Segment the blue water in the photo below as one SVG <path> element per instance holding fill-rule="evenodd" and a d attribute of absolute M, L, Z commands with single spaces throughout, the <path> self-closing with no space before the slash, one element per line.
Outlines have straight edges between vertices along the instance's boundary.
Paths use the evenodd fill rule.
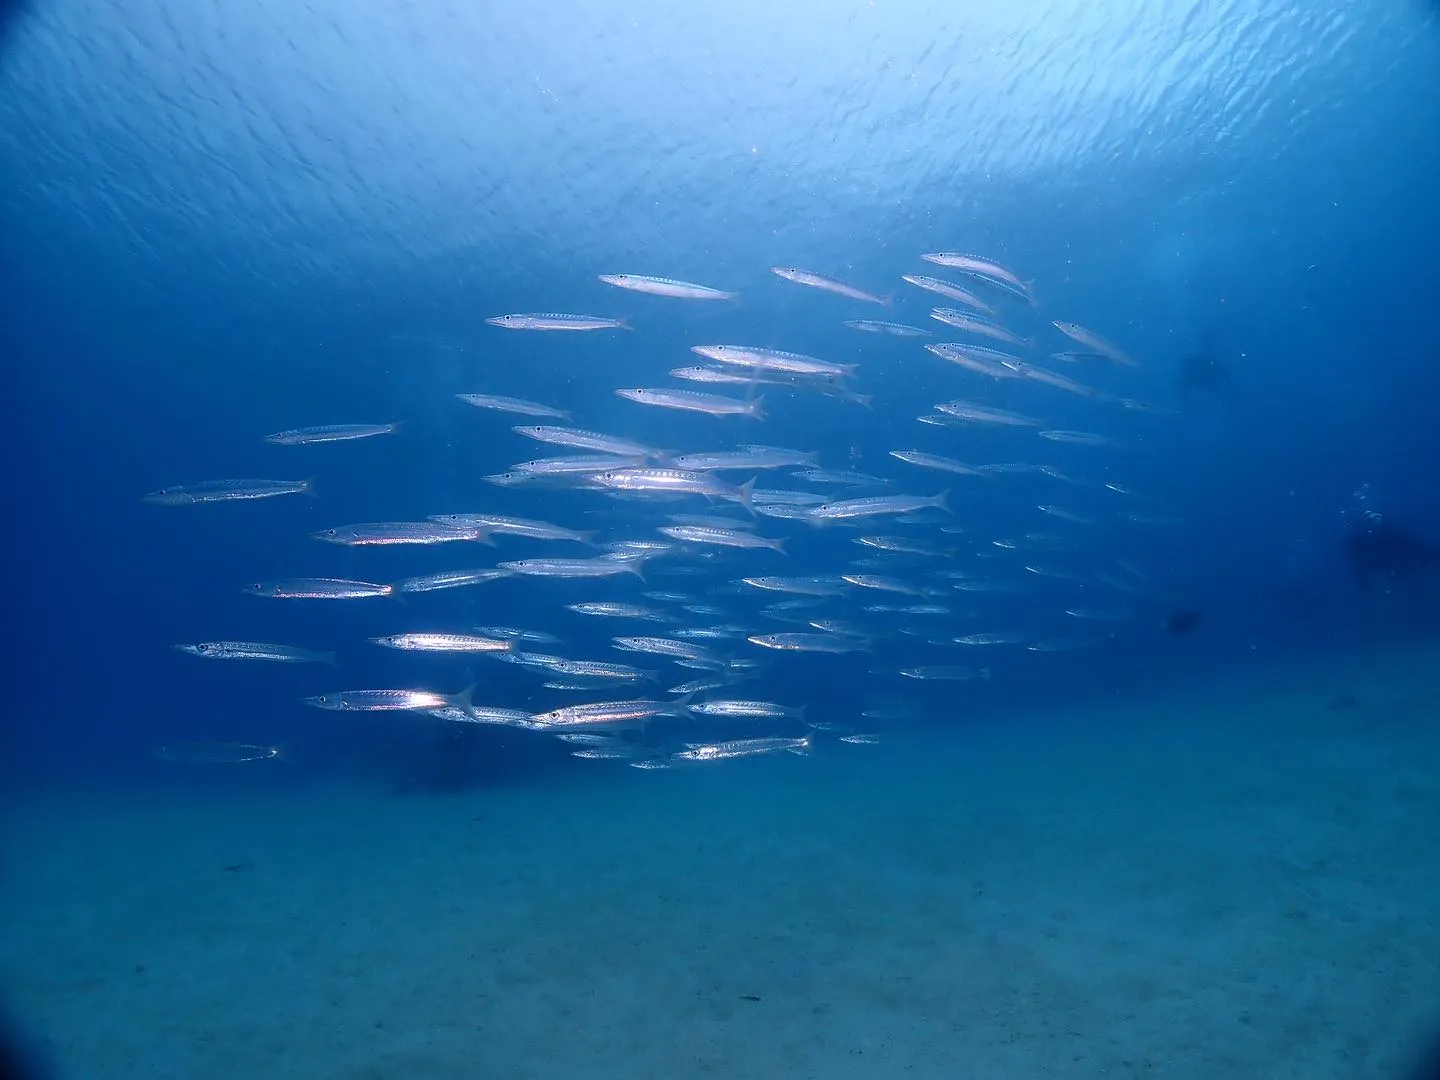
<path fill-rule="evenodd" d="M 652 539 L 666 512 L 711 512 L 705 500 L 649 506 L 592 492 L 493 487 L 480 477 L 553 451 L 509 431 L 527 419 L 468 408 L 456 393 L 512 394 L 574 411 L 575 425 L 686 452 L 764 443 L 815 451 L 822 466 L 879 473 L 917 495 L 948 490 L 960 536 L 907 531 L 958 548 L 946 566 L 1024 583 L 1024 593 L 951 597 L 946 629 L 1099 639 L 1080 652 L 947 649 L 893 634 L 897 620 L 856 614 L 860 604 L 911 601 L 876 593 L 828 609 L 893 632 L 857 659 L 739 651 L 768 665 L 744 690 L 865 731 L 862 707 L 905 707 L 913 727 L 1127 699 L 1302 658 L 1422 639 L 1440 629 L 1435 582 L 1359 592 L 1341 555 L 1344 538 L 1368 510 L 1440 543 L 1436 239 L 1440 239 L 1440 14 L 1423 3 L 1036 3 L 758 4 L 569 3 L 529 14 L 399 3 L 99 4 L 53 0 L 19 13 L 0 56 L 0 349 L 9 362 L 9 781 L 43 791 L 71 779 L 124 788 L 177 783 L 154 749 L 181 741 L 286 743 L 298 763 L 282 783 L 348 775 L 375 789 L 540 784 L 618 764 L 568 761 L 563 745 L 500 728 L 453 734 L 425 721 L 340 717 L 307 708 L 303 695 L 367 686 L 477 687 L 477 702 L 541 711 L 585 698 L 543 690 L 535 673 L 497 664 L 391 654 L 365 643 L 374 634 L 506 624 L 559 633 L 568 657 L 635 661 L 609 649 L 609 635 L 650 629 L 569 614 L 564 604 L 681 588 L 759 633 L 796 629 L 755 615 L 774 599 L 729 592 L 741 575 L 831 573 L 864 554 L 850 529 L 759 519 L 789 550 L 655 560 L 642 581 L 513 580 L 392 602 L 288 603 L 243 595 L 246 583 L 308 574 L 376 580 L 585 549 L 499 537 L 498 548 L 345 550 L 308 537 L 326 526 L 480 510 L 599 530 L 602 540 Z M 899 281 L 903 273 L 961 279 L 918 258 L 942 250 L 983 253 L 1033 281 L 1038 309 L 1000 300 L 1006 323 L 1048 352 L 1072 346 L 1048 320 L 1083 323 L 1141 363 L 1051 367 L 1146 412 L 950 367 L 912 340 L 855 334 L 842 321 L 876 317 L 929 327 L 936 299 Z M 859 365 L 853 386 L 873 407 L 772 387 L 763 421 L 670 414 L 616 398 L 618 386 L 664 386 L 698 343 L 774 347 Z M 316 496 L 192 508 L 145 505 L 140 497 L 164 485 L 246 476 L 315 479 Z M 914 418 L 959 397 L 1115 439 L 1116 448 L 1047 444 L 1029 428 L 923 427 Z M 224 637 L 338 650 L 340 669 L 201 662 L 170 646 Z M 905 447 L 986 463 L 1045 463 L 1076 479 L 932 475 L 887 457 Z M 590 334 L 516 333 L 485 325 L 488 316 L 536 310 L 613 315 L 634 329 Z M 324 447 L 271 447 L 260 437 L 292 426 L 403 420 L 398 435 Z M 596 280 L 603 272 L 663 275 L 739 292 L 728 305 L 623 293 Z M 802 266 L 894 300 L 886 310 L 779 280 L 770 266 Z M 917 684 L 892 675 L 899 665 L 990 665 L 988 681 Z M 1183 362 L 1204 350 L 1228 370 L 1226 386 L 1183 392 Z M 1066 536 L 1071 549 L 1028 556 L 994 546 L 1032 530 Z M 1144 571 L 1134 598 L 1095 583 L 1120 561 Z M 1126 622 L 1077 625 L 1070 606 L 1128 609 Z M 1168 635 L 1160 622 L 1179 608 L 1203 614 L 1193 634 Z M 1078 586 L 1026 575 L 1031 557 L 1079 576 Z M 1056 523 L 1037 505 L 1055 504 L 1093 523 Z M 1137 525 L 1125 509 L 1173 520 Z"/>

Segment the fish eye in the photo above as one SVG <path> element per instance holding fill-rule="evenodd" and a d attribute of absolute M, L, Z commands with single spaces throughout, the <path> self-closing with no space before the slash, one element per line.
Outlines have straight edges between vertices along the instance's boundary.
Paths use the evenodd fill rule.
<path fill-rule="evenodd" d="M 196 646 L 196 650 L 199 652 L 204 653 L 211 651 L 212 646 L 207 643 L 203 643 Z"/>
<path fill-rule="evenodd" d="M 334 527 L 326 530 L 326 535 L 333 536 L 337 535 L 337 531 Z"/>

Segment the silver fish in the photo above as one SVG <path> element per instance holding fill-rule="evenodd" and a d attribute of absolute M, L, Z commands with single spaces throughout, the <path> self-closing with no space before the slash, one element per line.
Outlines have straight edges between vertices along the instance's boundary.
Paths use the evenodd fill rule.
<path fill-rule="evenodd" d="M 946 457 L 915 450 L 892 450 L 889 455 L 902 461 L 922 467 L 964 475 L 984 475 L 979 468 Z"/>
<path fill-rule="evenodd" d="M 706 300 L 733 300 L 737 294 L 683 281 L 661 277 L 621 274 L 599 275 L 600 281 L 620 288 L 657 296 L 681 299 Z"/>
<path fill-rule="evenodd" d="M 508 652 L 513 650 L 513 641 L 509 639 L 484 637 L 470 634 L 439 632 L 413 632 L 370 638 L 373 643 L 389 648 L 407 651 L 466 653 Z"/>
<path fill-rule="evenodd" d="M 671 756 L 682 761 L 708 761 L 727 760 L 783 752 L 805 755 L 812 746 L 808 736 L 800 738 L 790 738 L 772 737 L 736 740 L 706 744 L 688 744 L 687 749 Z"/>
<path fill-rule="evenodd" d="M 685 706 L 691 713 L 707 717 L 733 719 L 804 719 L 805 706 L 792 707 L 764 701 L 732 699 L 728 700 L 714 700 Z"/>
<path fill-rule="evenodd" d="M 673 713 L 680 707 L 680 703 L 643 700 L 630 700 L 576 705 L 532 715 L 529 720 L 538 726 L 567 728 L 630 725 L 647 720 L 659 715 Z"/>
<path fill-rule="evenodd" d="M 618 456 L 648 458 L 657 456 L 656 451 L 631 439 L 606 435 L 598 432 L 542 425 L 516 426 L 512 431 L 537 441 Z"/>
<path fill-rule="evenodd" d="M 1082 345 L 1087 349 L 1100 354 L 1117 363 L 1127 366 L 1139 366 L 1136 362 L 1125 353 L 1102 337 L 1084 327 L 1072 322 L 1057 321 L 1052 322 L 1053 326 L 1068 337 Z"/>
<path fill-rule="evenodd" d="M 764 419 L 763 399 L 759 397 L 743 401 L 719 395 L 691 391 L 656 388 L 616 389 L 616 395 L 641 404 L 677 410 L 697 412 L 716 417 L 740 415 L 755 419 Z"/>
<path fill-rule="evenodd" d="M 495 568 L 483 569 L 444 571 L 433 574 L 410 577 L 393 583 L 392 588 L 395 593 L 414 594 L 477 585 L 512 576 L 508 570 Z"/>
<path fill-rule="evenodd" d="M 255 642 L 225 640 L 187 644 L 176 644 L 173 648 L 191 655 L 210 659 L 233 660 L 255 660 L 288 663 L 320 662 L 333 665 L 337 664 L 335 652 L 318 652 L 295 646 Z"/>
<path fill-rule="evenodd" d="M 545 331 L 589 331 L 607 329 L 631 329 L 624 320 L 587 315 L 558 313 L 518 313 L 486 318 L 487 324 L 508 329 Z"/>
<path fill-rule="evenodd" d="M 143 501 L 151 504 L 171 506 L 190 505 L 226 501 L 252 500 L 290 494 L 313 494 L 313 480 L 232 479 L 199 482 L 187 485 L 178 485 L 160 489 L 144 496 Z"/>
<path fill-rule="evenodd" d="M 912 337 L 927 336 L 932 332 L 926 329 L 898 323 L 874 320 L 848 320 L 843 324 L 848 328 L 862 332 L 881 334 L 899 337 Z"/>
<path fill-rule="evenodd" d="M 714 361 L 728 365 L 801 376 L 819 376 L 839 378 L 853 374 L 857 365 L 832 363 L 802 354 L 748 346 L 726 345 L 693 345 L 691 351 Z"/>
<path fill-rule="evenodd" d="M 908 513 L 921 508 L 932 507 L 949 512 L 946 492 L 932 497 L 905 495 L 882 496 L 844 500 L 821 504 L 808 511 L 808 517 L 818 521 L 845 520 L 883 515 Z"/>
<path fill-rule="evenodd" d="M 771 267 L 772 273 L 786 280 L 855 300 L 883 305 L 888 302 L 884 299 L 834 279 L 804 269 L 781 267 Z"/>
<path fill-rule="evenodd" d="M 427 545 L 459 541 L 486 541 L 487 533 L 478 527 L 461 528 L 430 521 L 410 522 L 380 522 L 362 523 L 319 530 L 309 534 L 315 539 L 346 546 Z"/>
<path fill-rule="evenodd" d="M 381 424 L 339 424 L 305 427 L 278 432 L 264 437 L 263 441 L 278 445 L 304 445 L 353 440 L 394 433 L 400 425 L 394 422 Z"/>
<path fill-rule="evenodd" d="M 391 596 L 395 590 L 393 586 L 345 579 L 319 578 L 295 578 L 253 584 L 245 587 L 244 591 L 254 595 L 272 598 L 337 599 L 352 599 Z"/>
<path fill-rule="evenodd" d="M 917 287 L 943 296 L 989 315 L 995 315 L 994 308 L 974 294 L 956 284 L 925 275 L 902 275 L 902 280 Z"/>
<path fill-rule="evenodd" d="M 568 411 L 555 408 L 523 399 L 501 395 L 475 394 L 462 393 L 455 395 L 458 399 L 474 407 L 516 414 L 569 420 L 571 415 Z"/>
<path fill-rule="evenodd" d="M 588 559 L 568 558 L 542 558 L 500 562 L 499 567 L 521 575 L 560 578 L 588 578 L 612 576 L 623 573 L 630 573 L 643 578 L 643 554 L 620 555 L 609 554 Z"/>
<path fill-rule="evenodd" d="M 468 690 L 452 696 L 425 690 L 401 689 L 372 689 L 343 691 L 306 697 L 302 699 L 306 704 L 331 711 L 426 711 L 453 707 L 463 709 L 470 703 Z"/>
<path fill-rule="evenodd" d="M 686 542 L 745 549 L 767 548 L 785 554 L 783 540 L 766 538 L 745 530 L 700 526 L 678 525 L 661 527 L 658 531 L 669 537 Z"/>
<path fill-rule="evenodd" d="M 548 522 L 503 515 L 478 513 L 474 514 L 457 514 L 429 515 L 428 520 L 463 529 L 479 529 L 488 534 L 502 534 L 519 536 L 530 539 L 572 541 L 593 546 L 594 532 L 575 530 Z"/>

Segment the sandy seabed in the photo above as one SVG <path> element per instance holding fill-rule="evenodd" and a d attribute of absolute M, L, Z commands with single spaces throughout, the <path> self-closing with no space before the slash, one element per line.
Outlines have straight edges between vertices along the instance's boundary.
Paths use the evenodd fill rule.
<path fill-rule="evenodd" d="M 1112 707 L 965 720 L 942 732 L 898 734 L 875 746 L 824 745 L 815 753 L 653 774 L 593 761 L 574 783 L 400 798 L 347 786 L 153 793 L 115 802 L 71 791 L 13 806 L 0 970 L 13 1007 L 63 1065 L 94 1080 L 287 1080 L 805 1078 L 1221 1077 L 1322 1080 L 1393 1075 L 1426 1020 L 1440 1019 L 1440 647 L 1314 663 Z"/>

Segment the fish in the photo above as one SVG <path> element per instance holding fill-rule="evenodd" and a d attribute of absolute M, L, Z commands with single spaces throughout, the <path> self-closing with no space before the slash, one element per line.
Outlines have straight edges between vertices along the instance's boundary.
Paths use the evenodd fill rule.
<path fill-rule="evenodd" d="M 614 647 L 620 650 L 663 656 L 673 660 L 682 660 L 723 666 L 722 658 L 712 650 L 694 643 L 672 638 L 649 636 L 620 636 L 612 639 Z"/>
<path fill-rule="evenodd" d="M 407 578 L 394 582 L 390 587 L 395 594 L 409 594 L 430 592 L 482 584 L 512 576 L 509 571 L 497 568 L 446 571 Z"/>
<path fill-rule="evenodd" d="M 246 501 L 292 494 L 313 494 L 313 480 L 227 479 L 201 482 L 185 485 L 176 485 L 159 489 L 144 496 L 142 501 L 154 505 L 177 506 L 229 501 Z"/>
<path fill-rule="evenodd" d="M 1032 343 L 1027 339 L 1023 338 L 994 321 L 971 313 L 943 307 L 932 309 L 931 318 L 960 330 L 1018 346 L 1028 348 Z"/>
<path fill-rule="evenodd" d="M 932 507 L 949 512 L 946 491 L 934 496 L 895 495 L 861 498 L 824 503 L 808 510 L 808 516 L 814 521 L 832 521 L 908 513 L 921 508 Z"/>
<path fill-rule="evenodd" d="M 744 401 L 713 394 L 691 391 L 656 388 L 616 389 L 616 395 L 637 403 L 676 410 L 696 412 L 716 417 L 739 415 L 759 420 L 764 420 L 763 398 L 757 397 Z"/>
<path fill-rule="evenodd" d="M 514 643 L 512 639 L 487 637 L 469 634 L 445 632 L 412 632 L 369 638 L 372 643 L 396 650 L 457 653 L 475 653 L 508 652 L 513 650 Z"/>
<path fill-rule="evenodd" d="M 709 701 L 686 705 L 687 710 L 693 714 L 712 718 L 731 719 L 805 719 L 805 706 L 787 706 L 765 701 L 728 699 Z"/>
<path fill-rule="evenodd" d="M 801 376 L 820 376 L 832 378 L 841 378 L 854 374 L 857 365 L 835 363 L 802 354 L 748 346 L 726 345 L 700 345 L 691 347 L 691 351 L 715 362 L 734 366 Z"/>
<path fill-rule="evenodd" d="M 289 761 L 284 748 L 277 745 L 268 746 L 240 743 L 186 742 L 160 746 L 154 755 L 161 760 L 179 764 L 207 765 L 216 764 L 240 764 L 261 761 Z"/>
<path fill-rule="evenodd" d="M 784 554 L 783 540 L 766 538 L 744 530 L 680 525 L 661 527 L 658 531 L 667 536 L 685 542 L 746 549 L 766 548 Z"/>
<path fill-rule="evenodd" d="M 990 667 L 979 668 L 951 665 L 924 665 L 899 670 L 898 674 L 911 679 L 927 681 L 964 681 L 980 679 L 989 680 L 993 674 Z"/>
<path fill-rule="evenodd" d="M 676 701 L 656 701 L 639 699 L 635 700 L 594 703 L 569 706 L 529 716 L 530 722 L 541 728 L 564 728 L 633 726 L 660 715 L 673 714 L 682 704 Z"/>
<path fill-rule="evenodd" d="M 902 280 L 917 287 L 946 297 L 988 315 L 995 315 L 994 308 L 975 294 L 954 283 L 924 275 L 902 275 Z"/>
<path fill-rule="evenodd" d="M 1139 366 L 1136 361 L 1118 348 L 1097 334 L 1075 323 L 1056 320 L 1051 323 L 1059 331 L 1092 352 L 1097 353 L 1121 365 L 1133 367 Z"/>
<path fill-rule="evenodd" d="M 295 646 L 245 641 L 223 640 L 188 644 L 178 644 L 173 646 L 176 650 L 198 657 L 223 660 L 253 660 L 286 663 L 321 663 L 337 665 L 336 655 L 333 651 L 319 652 Z"/>
<path fill-rule="evenodd" d="M 927 336 L 932 332 L 926 329 L 900 323 L 872 320 L 846 320 L 844 326 L 860 332 L 873 333 L 899 337 L 916 337 Z"/>
<path fill-rule="evenodd" d="M 732 300 L 739 294 L 668 278 L 623 274 L 603 274 L 598 276 L 600 281 L 627 290 L 663 297 L 698 300 Z"/>
<path fill-rule="evenodd" d="M 299 428 L 278 432 L 263 437 L 263 441 L 273 444 L 290 446 L 343 441 L 352 441 L 396 432 L 401 425 L 397 422 L 378 424 L 334 424 Z"/>
<path fill-rule="evenodd" d="M 822 576 L 794 577 L 767 576 L 741 578 L 743 584 L 766 591 L 774 591 L 810 597 L 838 596 L 844 593 L 846 587 L 839 579 Z"/>
<path fill-rule="evenodd" d="M 947 457 L 914 450 L 891 450 L 889 455 L 912 465 L 963 475 L 985 475 L 980 469 Z"/>
<path fill-rule="evenodd" d="M 363 689 L 342 691 L 304 697 L 301 701 L 314 707 L 331 711 L 410 711 L 421 712 L 450 708 L 464 710 L 468 707 L 470 696 L 469 689 L 453 696 L 426 690 L 402 689 Z"/>
<path fill-rule="evenodd" d="M 672 467 L 684 470 L 711 471 L 780 469 L 789 467 L 810 466 L 815 465 L 816 455 L 812 452 L 757 445 L 746 445 L 735 451 L 705 452 L 679 455 L 671 460 Z"/>
<path fill-rule="evenodd" d="M 628 573 L 643 578 L 643 563 L 645 556 L 639 554 L 625 555 L 608 554 L 588 559 L 572 558 L 540 558 L 500 562 L 499 567 L 524 576 L 564 578 L 586 578 L 605 577 Z"/>
<path fill-rule="evenodd" d="M 686 761 L 705 761 L 728 760 L 784 752 L 805 755 L 812 746 L 810 736 L 798 738 L 769 737 L 735 740 L 705 744 L 688 744 L 686 749 L 671 755 L 675 759 Z"/>
<path fill-rule="evenodd" d="M 524 399 L 502 395 L 471 393 L 462 393 L 455 396 L 460 400 L 474 407 L 496 411 L 543 418 L 552 418 L 568 420 L 572 417 L 570 412 Z"/>
<path fill-rule="evenodd" d="M 659 456 L 658 452 L 629 438 L 613 436 L 586 430 L 540 425 L 528 425 L 511 428 L 517 433 L 537 441 L 621 457 L 640 458 L 651 458 Z"/>
<path fill-rule="evenodd" d="M 1015 645 L 1026 643 L 1032 639 L 1027 635 L 1011 632 L 984 632 L 960 636 L 952 638 L 953 643 L 971 646 Z"/>
<path fill-rule="evenodd" d="M 758 646 L 781 651 L 831 653 L 840 654 L 870 649 L 868 640 L 832 633 L 776 633 L 748 636 L 747 641 Z"/>
<path fill-rule="evenodd" d="M 602 486 L 620 491 L 653 494 L 690 494 L 732 500 L 749 510 L 755 481 L 753 478 L 744 484 L 734 485 L 708 473 L 688 470 L 653 468 L 632 468 L 606 471 L 595 476 L 596 482 Z"/>
<path fill-rule="evenodd" d="M 558 313 L 519 313 L 486 318 L 485 322 L 490 325 L 515 330 L 554 331 L 591 331 L 609 329 L 631 329 L 624 320 L 590 315 Z"/>
<path fill-rule="evenodd" d="M 595 535 L 593 531 L 576 530 L 548 522 L 511 516 L 484 513 L 458 514 L 429 515 L 428 520 L 461 529 L 478 529 L 489 535 L 499 534 L 520 536 L 529 539 L 552 541 L 571 541 L 593 546 Z"/>
<path fill-rule="evenodd" d="M 293 578 L 252 584 L 244 587 L 244 591 L 253 595 L 272 598 L 301 599 L 354 599 L 392 596 L 395 591 L 394 586 L 346 579 L 318 578 Z"/>
<path fill-rule="evenodd" d="M 784 267 L 772 267 L 771 272 L 783 279 L 854 300 L 888 306 L 887 300 L 834 279 L 803 269 Z"/>
<path fill-rule="evenodd" d="M 567 605 L 568 609 L 580 614 L 603 617 L 632 619 L 642 621 L 667 622 L 673 621 L 671 617 L 660 611 L 639 605 L 616 602 L 583 602 Z"/>
<path fill-rule="evenodd" d="M 361 523 L 318 530 L 309 534 L 315 539 L 346 546 L 423 545 L 462 541 L 488 541 L 488 532 L 476 527 L 458 527 L 431 521 L 411 521 Z"/>
<path fill-rule="evenodd" d="M 1113 447 L 1118 445 L 1115 440 L 1107 436 L 1087 432 L 1068 430 L 1042 430 L 1037 433 L 1040 437 L 1051 441 L 1073 445 L 1104 447 Z"/>
<path fill-rule="evenodd" d="M 921 260 L 984 279 L 990 283 L 1002 286 L 1031 303 L 1035 304 L 1032 283 L 1023 281 L 1012 271 L 992 260 L 979 256 L 954 252 L 921 254 Z"/>

